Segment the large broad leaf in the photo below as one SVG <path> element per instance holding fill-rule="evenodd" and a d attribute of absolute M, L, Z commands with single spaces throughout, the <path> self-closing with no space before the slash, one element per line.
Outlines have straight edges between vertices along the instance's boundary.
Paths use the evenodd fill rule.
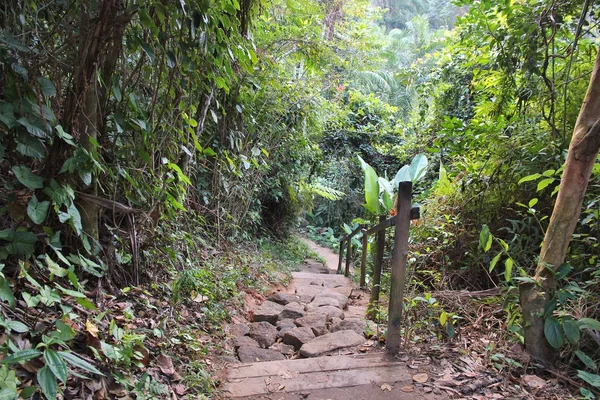
<path fill-rule="evenodd" d="M 580 338 L 580 334 L 579 327 L 576 321 L 572 320 L 563 320 L 563 328 L 566 336 L 569 342 L 573 344 L 577 344 L 579 342 Z"/>
<path fill-rule="evenodd" d="M 427 169 L 428 162 L 426 156 L 423 154 L 417 154 L 413 159 L 410 166 L 410 176 L 412 183 L 416 182 L 422 178 L 425 174 Z"/>
<path fill-rule="evenodd" d="M 48 349 L 44 350 L 44 359 L 46 362 L 46 364 L 57 378 L 64 383 L 66 383 L 67 377 L 67 366 L 65 362 L 56 350 Z"/>
<path fill-rule="evenodd" d="M 43 188 L 43 179 L 31 172 L 31 170 L 25 166 L 15 166 L 11 169 L 19 181 L 21 183 L 28 188 L 32 190 L 39 189 Z"/>
<path fill-rule="evenodd" d="M 512 257 L 511 259 L 510 257 L 505 260 L 505 274 L 504 272 L 505 280 L 508 282 L 510 282 L 512 278 L 512 272 L 514 263 Z"/>
<path fill-rule="evenodd" d="M 37 242 L 37 238 L 35 234 L 31 232 L 23 231 L 18 231 L 13 233 L 9 243 L 6 248 L 10 255 L 11 254 L 25 256 L 29 256 L 34 253 L 35 247 L 35 243 Z"/>
<path fill-rule="evenodd" d="M 577 321 L 580 328 L 581 329 L 587 329 L 600 330 L 600 323 L 598 320 L 591 318 L 583 318 Z"/>
<path fill-rule="evenodd" d="M 45 96 L 50 97 L 55 96 L 57 92 L 55 85 L 48 79 L 44 77 L 40 77 L 38 81 L 39 81 L 40 87 L 42 92 Z"/>
<path fill-rule="evenodd" d="M 39 225 L 43 223 L 46 218 L 50 203 L 49 201 L 45 201 L 39 202 L 36 196 L 34 195 L 29 202 L 27 209 L 27 213 L 30 218 L 34 223 Z"/>
<path fill-rule="evenodd" d="M 600 388 L 600 376 L 595 374 L 593 374 L 580 370 L 578 370 L 578 377 L 580 378 L 592 386 L 599 388 Z"/>
<path fill-rule="evenodd" d="M 70 364 L 81 369 L 95 374 L 105 376 L 97 368 L 88 362 L 78 357 L 70 352 L 65 351 L 61 351 L 57 353 L 59 353 L 62 358 Z"/>
<path fill-rule="evenodd" d="M 379 188 L 378 177 L 374 169 L 368 164 L 359 156 L 358 157 L 359 161 L 361 162 L 361 166 L 364 172 L 365 178 L 365 199 L 366 203 L 364 206 L 368 211 L 374 214 L 379 214 L 380 209 L 379 204 Z"/>
<path fill-rule="evenodd" d="M 547 340 L 549 344 L 553 347 L 558 349 L 562 346 L 563 342 L 563 332 L 562 327 L 560 323 L 556 318 L 552 317 L 546 317 L 544 324 L 544 333 Z"/>
<path fill-rule="evenodd" d="M 393 182 L 394 186 L 394 188 L 398 188 L 399 183 L 403 182 L 407 182 L 411 181 L 410 172 L 410 168 L 407 164 L 398 171 L 395 177 Z"/>
<path fill-rule="evenodd" d="M 56 399 L 57 395 L 57 382 L 56 378 L 53 373 L 48 366 L 45 366 L 39 370 L 38 369 L 37 378 L 38 382 L 43 392 L 47 399 Z"/>
<path fill-rule="evenodd" d="M 13 293 L 8 282 L 5 278 L 0 278 L 0 300 L 8 302 L 10 306 L 14 309 L 16 305 L 16 301 Z"/>
<path fill-rule="evenodd" d="M 595 362 L 586 354 L 581 351 L 582 350 L 577 350 L 575 353 L 578 358 L 589 368 L 595 370 L 596 370 L 597 366 Z"/>

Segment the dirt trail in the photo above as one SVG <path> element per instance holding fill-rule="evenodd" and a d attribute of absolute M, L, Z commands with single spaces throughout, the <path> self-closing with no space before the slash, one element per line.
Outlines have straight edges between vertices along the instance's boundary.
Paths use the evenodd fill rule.
<path fill-rule="evenodd" d="M 253 322 L 232 325 L 229 329 L 240 363 L 230 364 L 223 374 L 223 392 L 225 398 L 270 399 L 310 399 L 350 399 L 388 400 L 445 399 L 444 394 L 425 385 L 415 384 L 412 378 L 417 371 L 407 368 L 404 362 L 386 357 L 376 339 L 368 339 L 374 333 L 374 327 L 364 318 L 366 294 L 355 289 L 351 280 L 335 273 L 337 266 L 337 256 L 332 250 L 324 248 L 310 241 L 303 239 L 314 251 L 326 260 L 326 267 L 315 261 L 309 260 L 300 266 L 301 272 L 293 273 L 293 279 L 290 285 L 282 291 L 274 293 L 251 312 Z"/>

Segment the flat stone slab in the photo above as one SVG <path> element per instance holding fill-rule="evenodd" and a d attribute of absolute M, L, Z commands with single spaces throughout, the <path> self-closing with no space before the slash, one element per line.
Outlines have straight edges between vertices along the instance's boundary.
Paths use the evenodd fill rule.
<path fill-rule="evenodd" d="M 271 346 L 276 341 L 278 332 L 276 327 L 272 325 L 265 321 L 262 321 L 249 324 L 249 331 L 248 336 L 256 341 L 263 348 L 267 348 Z"/>
<path fill-rule="evenodd" d="M 265 349 L 254 347 L 245 346 L 241 346 L 238 350 L 238 356 L 240 360 L 244 363 L 249 363 L 270 361 L 285 360 L 286 358 L 283 354 L 276 350 L 270 349 Z"/>
<path fill-rule="evenodd" d="M 311 312 L 327 314 L 328 318 L 337 318 L 344 319 L 345 315 L 343 311 L 339 308 L 331 306 L 323 306 L 315 309 Z"/>
<path fill-rule="evenodd" d="M 317 301 L 318 299 L 325 298 L 332 298 L 338 301 L 340 308 L 344 309 L 347 307 L 348 303 L 348 297 L 341 293 L 330 290 L 328 290 L 317 294 L 313 300 L 313 302 Z"/>
<path fill-rule="evenodd" d="M 297 350 L 301 348 L 304 344 L 309 342 L 315 339 L 315 335 L 310 327 L 297 327 L 285 333 L 282 341 L 286 344 L 292 345 Z"/>
<path fill-rule="evenodd" d="M 357 318 L 347 318 L 331 325 L 331 332 L 335 332 L 345 330 L 351 330 L 361 335 L 365 334 L 365 331 L 367 327 L 367 324 L 365 320 Z"/>
<path fill-rule="evenodd" d="M 282 343 L 283 342 L 277 342 L 270 347 L 270 349 L 278 351 L 282 354 L 284 355 L 291 356 L 293 355 L 295 351 L 294 346 Z"/>
<path fill-rule="evenodd" d="M 341 330 L 339 331 L 320 336 L 313 340 L 303 345 L 300 349 L 300 355 L 307 358 L 316 357 L 322 354 L 346 348 L 358 346 L 365 342 L 365 338 L 362 336 L 351 330 Z"/>
<path fill-rule="evenodd" d="M 265 321 L 274 325 L 275 325 L 278 319 L 279 315 L 283 310 L 284 306 L 274 302 L 267 300 L 262 304 L 254 310 L 253 318 L 254 322 L 258 322 Z"/>
<path fill-rule="evenodd" d="M 352 287 L 345 286 L 343 287 L 339 287 L 331 289 L 329 289 L 333 292 L 336 292 L 341 294 L 348 298 L 351 296 L 353 289 Z"/>
<path fill-rule="evenodd" d="M 319 286 L 312 286 L 309 285 L 305 286 L 297 286 L 296 289 L 296 295 L 300 296 L 302 300 L 308 300 L 305 302 L 309 302 L 313 300 L 316 295 L 324 291 L 328 290 L 329 289 Z"/>
<path fill-rule="evenodd" d="M 312 331 L 315 336 L 321 336 L 328 333 L 327 322 L 327 315 L 322 313 L 308 313 L 305 317 L 299 318 L 295 320 L 295 324 L 300 327 L 310 327 Z"/>
<path fill-rule="evenodd" d="M 298 303 L 301 301 L 300 296 L 288 293 L 277 292 L 268 297 L 268 300 L 282 305 L 286 305 L 290 303 L 296 302 Z"/>
<path fill-rule="evenodd" d="M 294 302 L 286 305 L 279 315 L 278 318 L 279 320 L 292 319 L 294 320 L 302 317 L 306 314 L 303 306 L 296 302 Z"/>
<path fill-rule="evenodd" d="M 343 308 L 340 304 L 338 300 L 332 297 L 322 297 L 316 296 L 312 302 L 306 306 L 306 310 L 310 312 L 311 311 L 315 311 L 315 309 L 325 306 L 329 306 L 334 307 L 341 309 Z"/>

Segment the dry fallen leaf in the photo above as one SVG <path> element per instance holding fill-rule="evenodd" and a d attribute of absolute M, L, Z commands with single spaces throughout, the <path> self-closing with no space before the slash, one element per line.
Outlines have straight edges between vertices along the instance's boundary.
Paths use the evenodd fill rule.
<path fill-rule="evenodd" d="M 171 357 L 168 356 L 161 353 L 158 358 L 157 362 L 157 366 L 158 366 L 162 373 L 169 376 L 174 374 L 175 373 L 175 369 L 174 369 Z"/>
<path fill-rule="evenodd" d="M 201 303 L 208 300 L 209 298 L 206 296 L 200 294 L 194 298 L 193 301 L 199 303 Z"/>
<path fill-rule="evenodd" d="M 532 389 L 541 389 L 546 386 L 546 381 L 543 379 L 535 375 L 523 375 L 522 378 L 523 381 L 527 386 L 528 387 Z"/>
<path fill-rule="evenodd" d="M 86 331 L 91 335 L 96 338 L 98 338 L 98 333 L 99 331 L 96 325 L 95 325 L 88 320 L 86 322 Z"/>
<path fill-rule="evenodd" d="M 390 392 L 392 391 L 392 387 L 388 384 L 386 383 L 381 385 L 381 390 L 384 391 L 386 390 Z"/>
<path fill-rule="evenodd" d="M 428 373 L 419 373 L 412 376 L 413 381 L 417 382 L 418 383 L 424 383 L 428 381 L 429 377 L 427 374 Z"/>
<path fill-rule="evenodd" d="M 185 395 L 186 390 L 187 390 L 185 386 L 182 384 L 174 384 L 176 385 L 172 385 L 172 387 L 174 391 L 177 395 L 181 396 Z"/>
<path fill-rule="evenodd" d="M 406 385 L 408 386 L 404 386 L 399 389 L 404 392 L 409 393 L 414 391 L 414 387 L 410 385 Z"/>

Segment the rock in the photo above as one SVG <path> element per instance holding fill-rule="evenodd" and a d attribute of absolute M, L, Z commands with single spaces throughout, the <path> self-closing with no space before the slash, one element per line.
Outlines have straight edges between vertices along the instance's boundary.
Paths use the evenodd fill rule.
<path fill-rule="evenodd" d="M 328 323 L 329 329 L 330 329 L 337 324 L 343 320 L 337 317 L 333 317 L 329 319 Z"/>
<path fill-rule="evenodd" d="M 310 299 L 306 302 L 309 302 L 313 300 L 316 295 L 328 289 L 325 288 L 320 286 L 298 286 L 296 289 L 296 295 L 300 296 L 301 298 L 301 302 L 305 302 L 305 299 Z"/>
<path fill-rule="evenodd" d="M 286 305 L 279 315 L 279 320 L 290 319 L 294 319 L 302 317 L 305 315 L 304 308 L 303 306 L 296 302 L 290 303 Z"/>
<path fill-rule="evenodd" d="M 343 295 L 347 298 L 348 298 L 351 296 L 352 292 L 353 289 L 351 287 L 343 286 L 341 287 L 339 287 L 331 289 L 331 291 L 339 293 Z"/>
<path fill-rule="evenodd" d="M 274 344 L 269 348 L 278 351 L 282 354 L 285 355 L 291 356 L 294 354 L 295 350 L 293 346 L 279 342 Z"/>
<path fill-rule="evenodd" d="M 248 334 L 249 330 L 248 326 L 244 324 L 236 323 L 238 324 L 234 324 L 230 325 L 229 330 L 230 335 L 234 337 L 242 337 Z"/>
<path fill-rule="evenodd" d="M 233 340 L 233 344 L 236 349 L 243 346 L 254 347 L 260 347 L 259 343 L 255 340 L 247 336 L 240 336 L 242 337 L 238 337 Z"/>
<path fill-rule="evenodd" d="M 260 346 L 265 349 L 271 346 L 276 341 L 277 335 L 277 331 L 276 327 L 264 321 L 257 322 L 249 324 L 249 332 L 248 336 L 253 339 L 257 341 Z"/>
<path fill-rule="evenodd" d="M 254 310 L 254 316 L 253 318 L 254 322 L 258 322 L 265 321 L 274 325 L 276 324 L 279 315 L 283 309 L 283 306 L 277 303 L 268 300 Z"/>
<path fill-rule="evenodd" d="M 311 341 L 302 345 L 300 349 L 300 355 L 303 357 L 315 357 L 328 352 L 350 347 L 358 346 L 365 341 L 364 337 L 351 330 L 342 330 L 332 333 L 331 333 L 318 337 Z"/>
<path fill-rule="evenodd" d="M 324 283 L 322 282 L 315 281 L 311 281 L 310 284 L 312 286 L 324 286 Z"/>
<path fill-rule="evenodd" d="M 284 335 L 289 331 L 297 327 L 295 326 L 289 326 L 287 325 L 278 330 L 277 337 L 277 339 L 283 339 Z"/>
<path fill-rule="evenodd" d="M 268 298 L 268 299 L 273 302 L 283 305 L 284 305 L 295 302 L 298 303 L 301 301 L 300 296 L 293 294 L 278 292 L 273 294 Z"/>
<path fill-rule="evenodd" d="M 238 356 L 240 360 L 244 363 L 261 362 L 267 361 L 286 360 L 285 356 L 276 350 L 270 349 L 265 349 L 247 346 L 243 346 L 238 349 Z"/>
<path fill-rule="evenodd" d="M 314 296 L 314 301 L 321 298 L 333 298 L 337 300 L 341 309 L 343 309 L 347 308 L 348 302 L 348 297 L 343 294 L 337 292 L 331 291 L 324 291 Z"/>
<path fill-rule="evenodd" d="M 330 297 L 319 297 L 317 295 L 311 303 L 307 305 L 306 310 L 310 312 L 311 311 L 315 311 L 317 308 L 325 306 L 329 306 L 338 308 L 341 310 L 342 308 L 338 300 L 334 298 Z"/>
<path fill-rule="evenodd" d="M 297 350 L 305 344 L 316 338 L 310 327 L 297 327 L 285 333 L 282 341 L 286 344 L 292 345 Z"/>
<path fill-rule="evenodd" d="M 337 318 L 344 319 L 345 315 L 343 311 L 339 308 L 331 306 L 323 306 L 314 309 L 314 312 L 322 313 L 328 315 L 328 318 L 332 318 L 336 317 Z"/>
<path fill-rule="evenodd" d="M 295 327 L 295 319 L 282 319 L 277 322 L 276 326 L 278 330 L 286 326 L 290 326 Z"/>
<path fill-rule="evenodd" d="M 312 329 L 314 336 L 320 336 L 328 333 L 327 326 L 327 315 L 322 313 L 310 313 L 305 316 L 301 318 L 295 319 L 295 324 L 300 327 L 309 327 Z"/>
<path fill-rule="evenodd" d="M 328 319 L 326 313 L 316 312 L 311 312 L 303 317 L 299 318 L 294 321 L 295 325 L 299 327 L 311 326 L 320 325 L 326 325 Z"/>
<path fill-rule="evenodd" d="M 343 330 L 352 330 L 360 335 L 364 335 L 366 330 L 367 324 L 363 319 L 357 318 L 348 318 L 331 325 L 330 332 L 335 332 Z"/>

